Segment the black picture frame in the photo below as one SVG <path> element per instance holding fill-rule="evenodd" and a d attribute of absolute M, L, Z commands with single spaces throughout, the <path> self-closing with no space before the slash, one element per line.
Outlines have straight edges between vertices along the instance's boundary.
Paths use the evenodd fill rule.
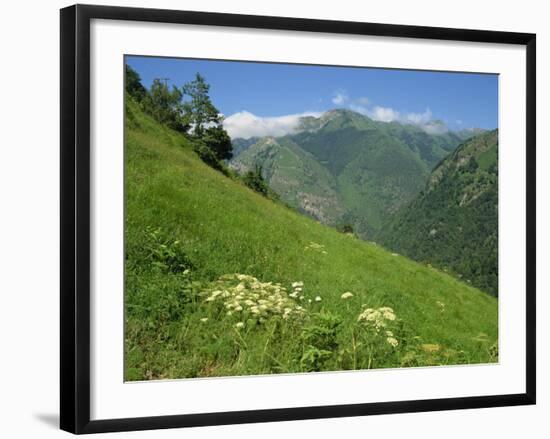
<path fill-rule="evenodd" d="M 77 434 L 166 428 L 356 416 L 536 404 L 535 278 L 536 253 L 535 240 L 536 194 L 535 190 L 536 102 L 536 34 L 352 22 L 167 10 L 81 5 L 74 5 L 61 10 L 61 61 L 60 65 L 61 95 L 60 129 L 61 133 L 61 270 L 60 305 L 61 309 L 60 352 L 60 428 Z M 526 393 L 500 395 L 291 408 L 215 413 L 188 414 L 120 419 L 90 420 L 90 122 L 90 23 L 91 19 L 120 20 L 298 31 L 456 41 L 512 44 L 526 46 L 526 156 L 527 162 L 526 257 L 526 365 Z"/>

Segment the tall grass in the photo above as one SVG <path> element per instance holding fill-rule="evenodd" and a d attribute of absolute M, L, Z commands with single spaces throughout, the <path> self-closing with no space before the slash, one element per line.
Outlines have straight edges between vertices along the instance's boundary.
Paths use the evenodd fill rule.
<path fill-rule="evenodd" d="M 135 103 L 128 99 L 125 147 L 125 228 L 126 250 L 125 297 L 126 321 L 126 380 L 237 375 L 410 366 L 483 363 L 498 361 L 497 300 L 439 271 L 386 251 L 377 245 L 338 232 L 254 192 L 238 181 L 225 176 L 201 162 L 189 141 L 143 115 Z M 256 278 L 257 282 L 277 284 L 285 305 L 302 307 L 303 311 L 285 319 L 284 311 L 257 315 L 240 299 L 242 310 L 227 315 L 226 296 L 207 301 L 214 291 L 226 291 L 230 296 L 235 288 L 244 289 L 245 295 L 257 292 L 247 280 L 241 288 L 236 273 Z M 359 318 L 367 310 L 376 311 L 388 307 L 396 318 L 376 328 L 373 321 Z M 297 295 L 292 283 L 304 283 Z"/>

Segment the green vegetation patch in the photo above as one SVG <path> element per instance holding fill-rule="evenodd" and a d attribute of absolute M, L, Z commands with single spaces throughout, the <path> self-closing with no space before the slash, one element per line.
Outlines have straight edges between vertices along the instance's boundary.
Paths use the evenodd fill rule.
<path fill-rule="evenodd" d="M 125 312 L 125 376 L 127 380 L 243 375 L 410 366 L 485 363 L 498 361 L 497 300 L 446 273 L 386 251 L 377 245 L 354 238 L 352 233 L 341 233 L 247 187 L 239 178 L 225 175 L 206 165 L 196 154 L 194 140 L 160 124 L 142 112 L 133 98 L 127 98 L 125 152 Z"/>

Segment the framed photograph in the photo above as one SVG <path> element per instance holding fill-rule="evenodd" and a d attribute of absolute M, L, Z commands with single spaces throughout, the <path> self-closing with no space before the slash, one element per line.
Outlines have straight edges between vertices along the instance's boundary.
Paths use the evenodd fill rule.
<path fill-rule="evenodd" d="M 75 5 L 61 10 L 61 428 L 73 434 L 535 404 L 535 34 L 212 13 Z"/>

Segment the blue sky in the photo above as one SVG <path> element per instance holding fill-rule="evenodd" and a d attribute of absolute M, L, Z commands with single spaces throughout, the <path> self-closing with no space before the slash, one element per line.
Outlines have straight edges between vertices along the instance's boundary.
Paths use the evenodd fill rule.
<path fill-rule="evenodd" d="M 127 57 L 125 61 L 139 73 L 145 86 L 149 87 L 154 78 L 169 78 L 167 83 L 180 86 L 194 78 L 196 72 L 200 72 L 211 86 L 210 93 L 213 103 L 228 119 L 228 126 L 236 129 L 232 136 L 249 132 L 238 130 L 248 123 L 266 127 L 268 131 L 272 126 L 284 127 L 293 120 L 292 116 L 307 114 L 319 114 L 332 108 L 349 108 L 367 115 L 374 119 L 388 122 L 394 120 L 426 126 L 430 120 L 441 120 L 451 129 L 458 129 L 476 127 L 489 129 L 498 128 L 498 75 L 400 70 L 299 65 L 141 57 Z"/>

